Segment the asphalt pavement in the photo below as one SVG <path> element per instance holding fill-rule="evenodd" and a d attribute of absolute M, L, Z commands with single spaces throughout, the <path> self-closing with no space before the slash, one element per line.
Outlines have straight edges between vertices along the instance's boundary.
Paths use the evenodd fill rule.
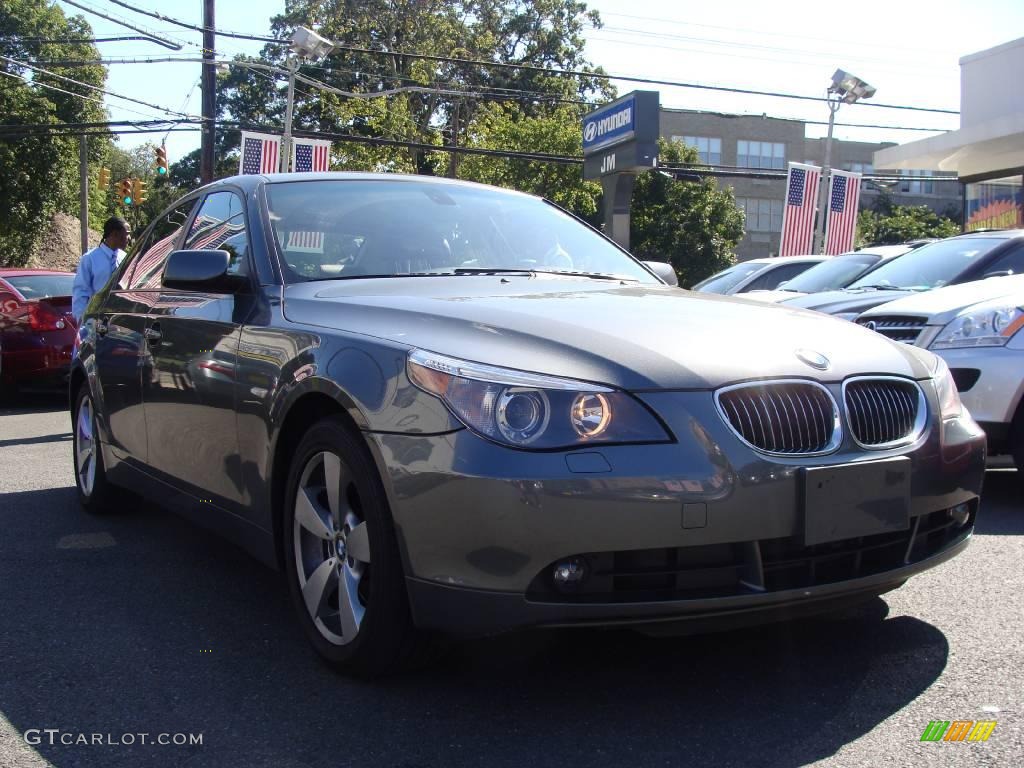
<path fill-rule="evenodd" d="M 456 645 L 442 660 L 422 672 L 372 683 L 352 682 L 320 664 L 294 621 L 280 577 L 231 545 L 144 499 L 113 514 L 92 518 L 78 508 L 72 481 L 70 419 L 60 398 L 35 397 L 18 407 L 0 408 L 0 768 L 38 766 L 298 768 L 308 766 L 717 766 L 1020 766 L 1024 758 L 1024 485 L 1013 470 L 989 471 L 976 536 L 964 555 L 857 609 L 801 621 L 702 637 L 653 639 L 625 630 L 539 631 Z M 997 726 L 985 742 L 921 742 L 921 734 L 931 720 L 997 720 Z"/>

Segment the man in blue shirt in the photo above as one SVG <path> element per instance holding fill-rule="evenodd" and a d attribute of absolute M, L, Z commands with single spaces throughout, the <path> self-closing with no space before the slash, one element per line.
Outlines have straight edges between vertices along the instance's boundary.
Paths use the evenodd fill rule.
<path fill-rule="evenodd" d="M 130 227 L 126 221 L 119 217 L 112 217 L 104 223 L 103 237 L 99 245 L 82 256 L 78 266 L 72 292 L 72 313 L 80 324 L 85 310 L 93 295 L 103 288 L 122 259 L 131 235 Z"/>

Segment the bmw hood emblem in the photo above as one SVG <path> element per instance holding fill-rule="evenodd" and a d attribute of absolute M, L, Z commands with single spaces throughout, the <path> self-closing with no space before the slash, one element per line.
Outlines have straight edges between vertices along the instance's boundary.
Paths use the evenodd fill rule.
<path fill-rule="evenodd" d="M 798 359 L 815 369 L 822 371 L 827 370 L 830 366 L 830 362 L 828 358 L 822 354 L 813 350 L 802 348 L 795 351 L 795 353 Z"/>

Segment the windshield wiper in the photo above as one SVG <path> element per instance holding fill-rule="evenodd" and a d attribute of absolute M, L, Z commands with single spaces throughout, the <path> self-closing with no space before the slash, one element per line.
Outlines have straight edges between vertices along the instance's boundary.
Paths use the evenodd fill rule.
<path fill-rule="evenodd" d="M 602 273 L 562 270 L 554 270 L 534 269 L 533 272 L 537 273 L 589 278 L 603 280 L 624 281 L 637 282 L 637 278 L 621 275 L 606 273 Z"/>
<path fill-rule="evenodd" d="M 534 270 L 527 268 L 500 268 L 502 267 L 490 268 L 481 267 L 467 268 L 456 268 L 451 272 L 447 272 L 443 274 L 468 275 L 512 274 L 533 274 Z"/>
<path fill-rule="evenodd" d="M 857 286 L 851 290 L 906 290 L 897 286 L 877 284 L 878 285 L 867 285 Z"/>

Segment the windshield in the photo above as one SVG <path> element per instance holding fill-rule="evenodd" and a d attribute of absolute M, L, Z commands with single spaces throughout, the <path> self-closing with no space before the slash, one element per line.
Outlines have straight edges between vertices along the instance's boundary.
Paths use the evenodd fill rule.
<path fill-rule="evenodd" d="M 18 291 L 26 299 L 30 300 L 60 296 L 71 296 L 75 274 L 66 275 L 26 275 L 5 277 L 8 283 Z"/>
<path fill-rule="evenodd" d="M 849 285 L 850 289 L 865 287 L 888 287 L 912 290 L 927 290 L 940 287 L 953 281 L 977 259 L 1004 241 L 1000 238 L 967 238 L 939 241 L 919 248 L 882 265 Z"/>
<path fill-rule="evenodd" d="M 871 254 L 848 254 L 826 260 L 816 265 L 779 287 L 779 290 L 807 293 L 813 293 L 842 288 L 861 275 L 865 270 L 879 261 L 879 257 Z"/>
<path fill-rule="evenodd" d="M 659 282 L 637 262 L 593 230 L 543 200 L 496 189 L 405 180 L 327 180 L 273 183 L 267 186 L 268 207 L 287 282 L 376 277 L 470 274 L 489 270 L 532 271 L 613 275 L 651 284 Z"/>
<path fill-rule="evenodd" d="M 725 294 L 746 278 L 764 267 L 763 263 L 739 263 L 708 278 L 696 284 L 692 290 L 706 292 Z"/>

